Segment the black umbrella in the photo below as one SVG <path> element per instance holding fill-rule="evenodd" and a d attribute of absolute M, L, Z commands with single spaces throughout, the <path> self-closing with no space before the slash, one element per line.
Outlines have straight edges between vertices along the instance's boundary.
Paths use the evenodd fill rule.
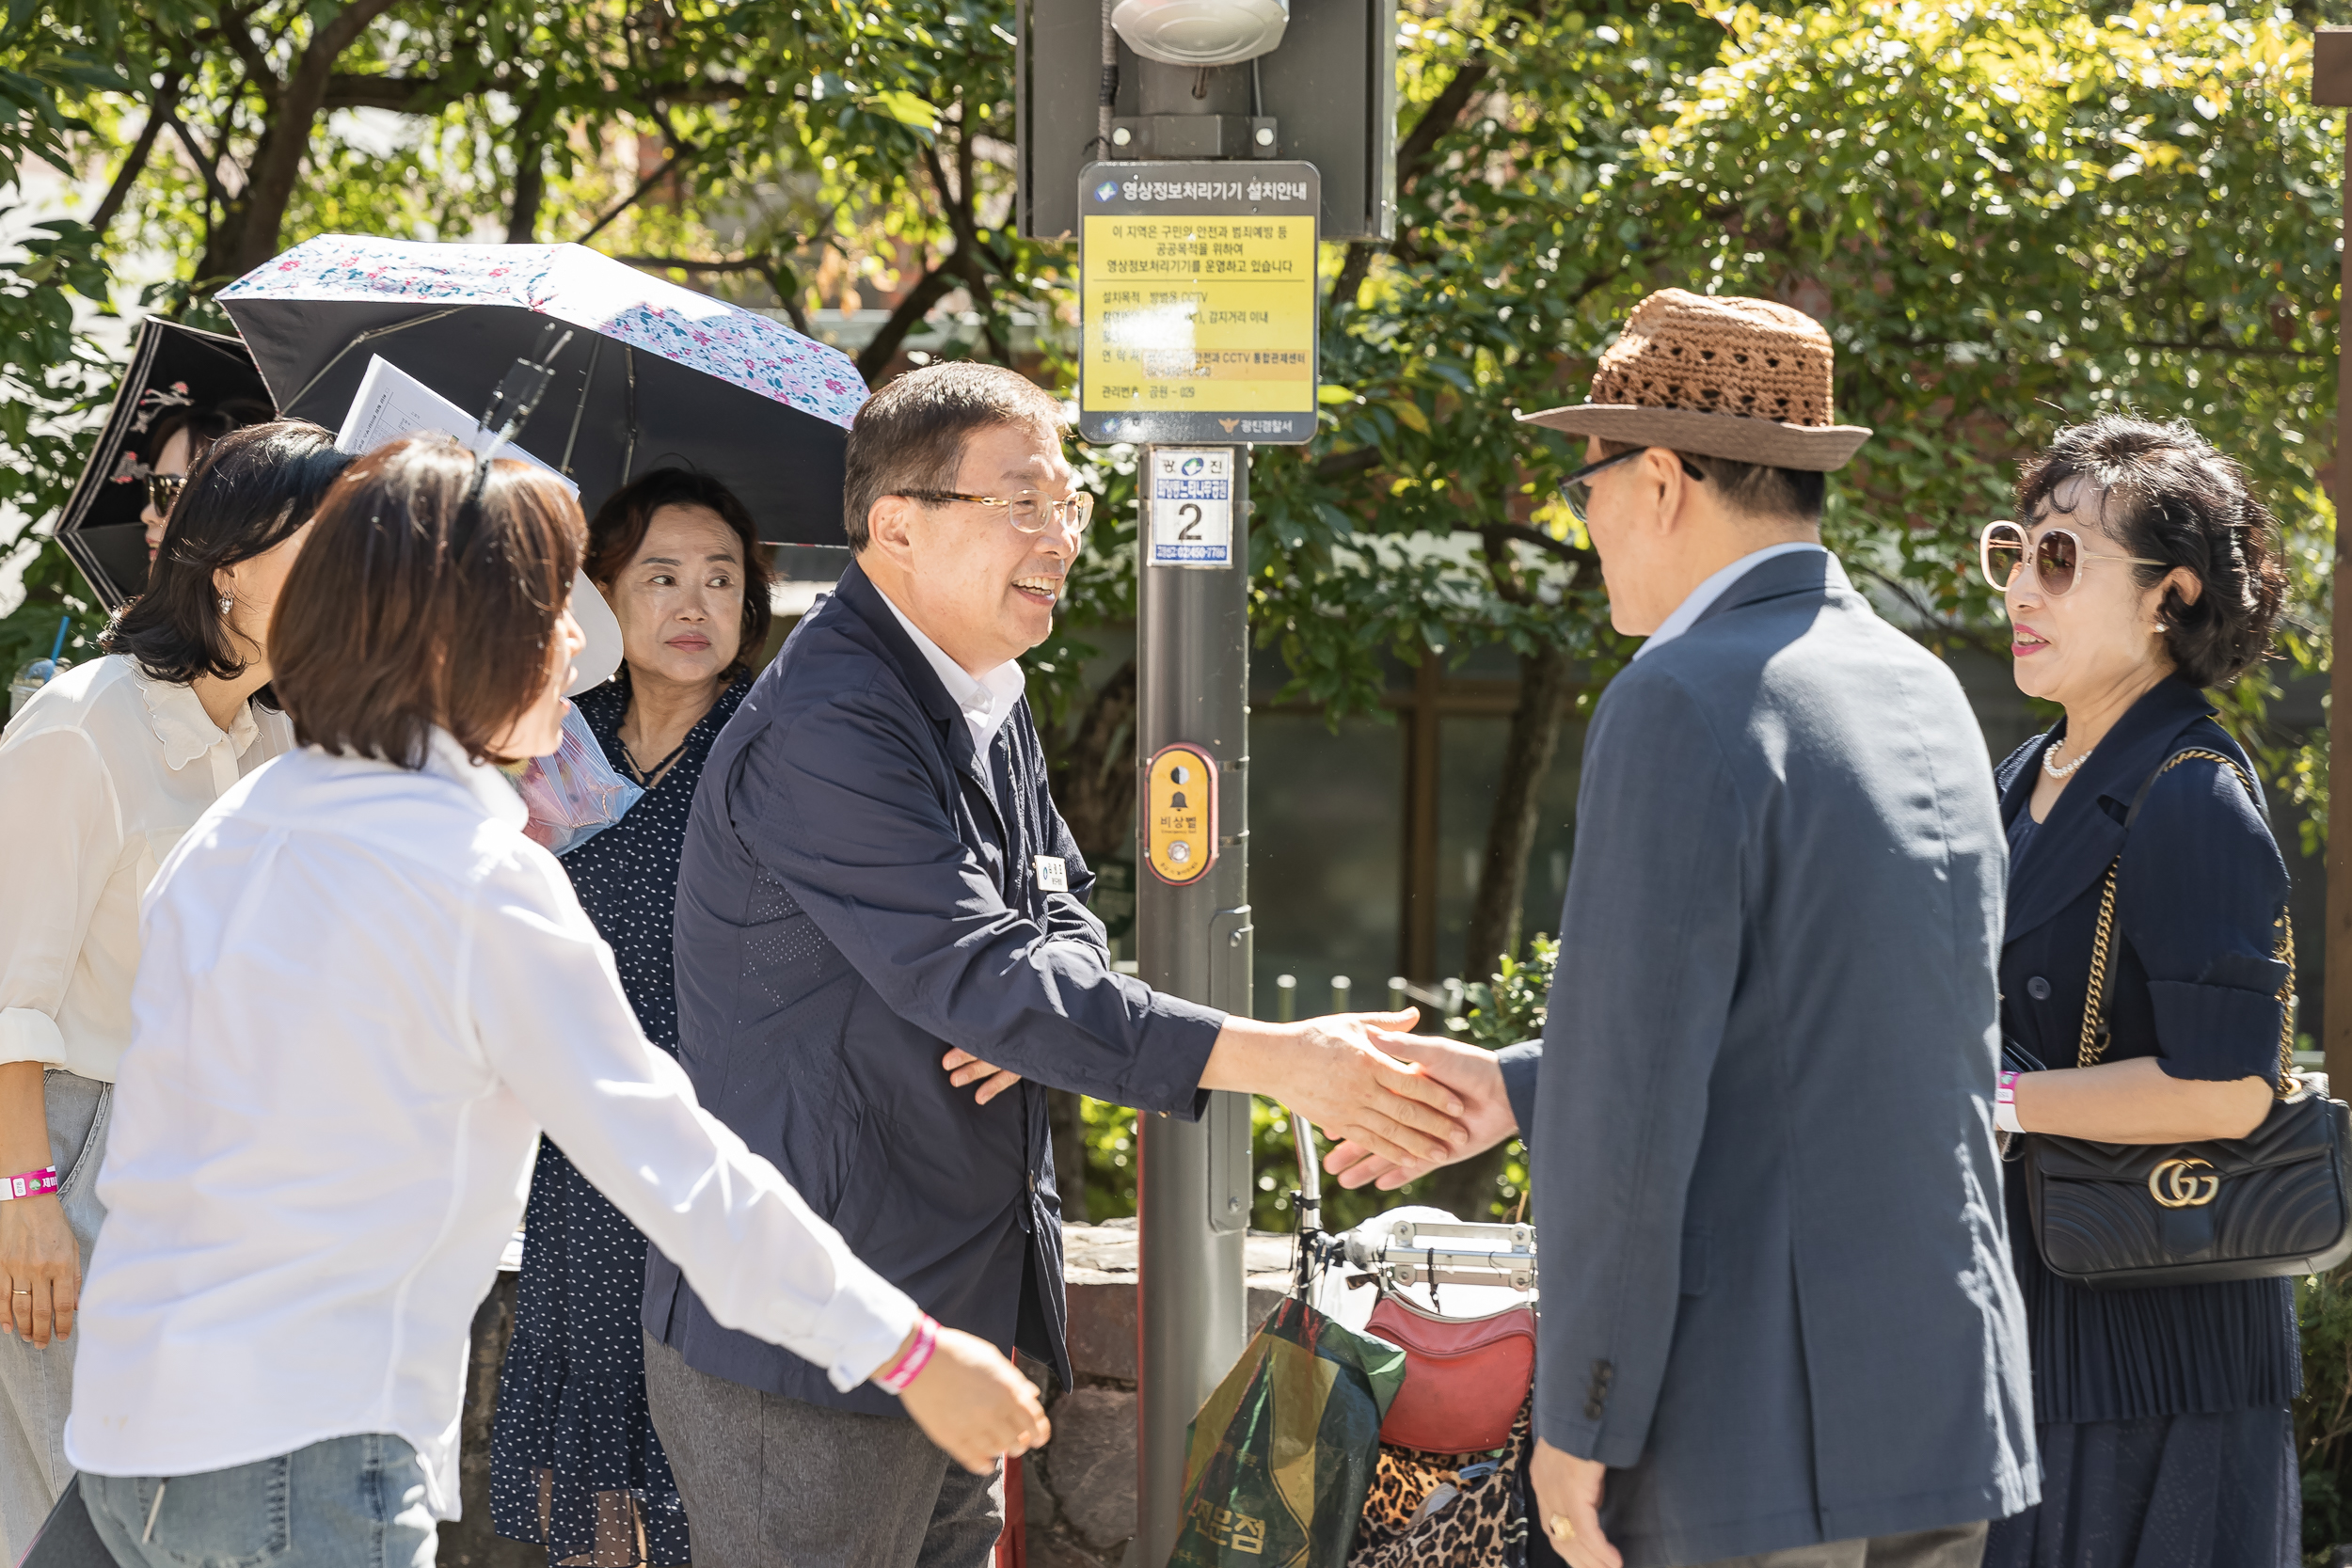
<path fill-rule="evenodd" d="M 546 347 L 542 329 L 552 320 L 576 330 L 555 361 L 551 389 L 516 442 L 576 480 L 590 511 L 630 479 L 662 465 L 687 465 L 719 479 L 745 503 L 769 543 L 840 546 L 846 428 L 866 391 L 849 357 L 767 318 L 651 277 L 580 246 L 441 245 L 328 235 L 307 242 L 243 277 L 219 295 L 285 413 L 341 426 L 373 355 L 381 356 L 468 411 L 485 409 L 508 369 Z"/>
<path fill-rule="evenodd" d="M 197 330 L 156 316 L 143 322 L 108 419 L 56 526 L 57 537 L 103 606 L 112 611 L 145 589 L 149 562 L 140 515 L 149 498 L 146 479 L 160 451 L 154 434 L 158 422 L 175 408 L 233 408 L 250 418 L 266 418 L 271 402 L 268 388 L 245 343 L 235 338 Z"/>

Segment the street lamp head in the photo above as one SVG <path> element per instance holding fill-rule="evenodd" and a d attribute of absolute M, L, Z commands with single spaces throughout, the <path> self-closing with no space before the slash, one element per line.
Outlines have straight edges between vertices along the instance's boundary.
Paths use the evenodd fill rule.
<path fill-rule="evenodd" d="M 1120 0 L 1112 14 L 1112 25 L 1130 48 L 1144 58 L 1177 66 L 1210 67 L 1240 63 L 1269 52 L 1280 43 L 1288 20 L 1288 0 Z"/>

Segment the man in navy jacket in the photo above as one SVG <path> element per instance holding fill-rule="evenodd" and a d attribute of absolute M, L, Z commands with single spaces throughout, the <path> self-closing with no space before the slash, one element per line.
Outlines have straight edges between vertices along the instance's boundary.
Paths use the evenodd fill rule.
<path fill-rule="evenodd" d="M 860 410 L 849 442 L 845 516 L 855 558 L 834 594 L 803 619 L 717 740 L 698 788 L 683 854 L 675 923 L 681 1058 L 704 1104 L 781 1169 L 860 1257 L 942 1323 L 1033 1354 L 1069 1385 L 1057 1203 L 1042 1084 L 1181 1117 L 1199 1116 L 1212 1088 L 1264 1092 L 1359 1143 L 1410 1160 L 1442 1156 L 1462 1136 L 1457 1096 L 1372 1046 L 1365 1025 L 1407 1022 L 1376 1014 L 1264 1025 L 1159 992 L 1111 969 L 1104 927 L 1084 904 L 1093 878 L 1053 802 L 1016 657 L 1042 641 L 1090 513 L 1062 453 L 1058 405 L 1011 371 L 951 363 L 900 377 Z M 739 1568 L 824 1563 L 978 1568 L 1002 1528 L 1001 1481 L 957 1471 L 879 1389 L 841 1393 L 794 1357 L 717 1323 L 667 1259 L 650 1255 L 644 1311 L 650 1405 L 688 1508 L 696 1559 Z"/>

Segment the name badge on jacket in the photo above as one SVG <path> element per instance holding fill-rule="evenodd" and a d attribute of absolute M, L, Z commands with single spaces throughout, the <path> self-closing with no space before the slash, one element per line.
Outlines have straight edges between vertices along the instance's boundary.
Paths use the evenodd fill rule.
<path fill-rule="evenodd" d="M 1052 893 L 1067 893 L 1069 889 L 1067 864 L 1063 858 L 1051 855 L 1038 855 L 1033 862 L 1035 879 L 1041 890 Z"/>

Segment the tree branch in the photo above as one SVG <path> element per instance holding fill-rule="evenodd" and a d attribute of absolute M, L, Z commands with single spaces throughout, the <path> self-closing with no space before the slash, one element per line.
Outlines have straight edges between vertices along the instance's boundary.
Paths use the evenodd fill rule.
<path fill-rule="evenodd" d="M 177 113 L 175 108 L 166 113 L 165 119 L 203 177 L 208 191 L 215 199 L 225 206 L 230 198 L 217 172 L 217 157 L 207 153 L 201 147 L 195 135 Z"/>
<path fill-rule="evenodd" d="M 649 193 L 665 179 L 683 170 L 702 155 L 706 149 L 672 144 L 671 154 L 655 172 L 644 178 L 628 195 L 605 213 L 572 243 L 585 245 Z"/>
<path fill-rule="evenodd" d="M 1313 477 L 1322 481 L 1334 480 L 1367 471 L 1379 467 L 1383 456 L 1377 446 L 1364 446 L 1343 452 L 1326 455 L 1314 463 L 1312 469 Z"/>
<path fill-rule="evenodd" d="M 763 259 L 745 259 L 730 261 L 707 261 L 686 258 L 636 255 L 616 255 L 609 258 L 628 265 L 651 269 L 675 269 L 706 274 L 769 273 L 772 263 Z"/>
<path fill-rule="evenodd" d="M 499 71 L 484 76 L 429 74 L 424 76 L 365 72 L 337 72 L 330 77 L 324 103 L 326 108 L 377 108 L 404 114 L 435 115 L 459 100 L 484 93 L 519 94 L 530 87 L 532 80 L 509 71 Z M 666 84 L 641 95 L 656 102 L 681 104 L 738 103 L 751 93 L 743 83 L 696 80 Z"/>
<path fill-rule="evenodd" d="M 945 264 L 931 268 L 903 295 L 875 337 L 857 355 L 856 361 L 861 376 L 870 384 L 888 367 L 904 340 L 926 316 L 930 308 L 951 289 L 955 280 Z"/>
<path fill-rule="evenodd" d="M 1505 523 L 1463 523 L 1456 526 L 1456 531 L 1475 532 L 1527 544 L 1544 550 L 1566 563 L 1581 566 L 1598 562 L 1597 554 L 1588 547 L 1581 547 L 1556 538 L 1541 530 L 1523 525 Z"/>
<path fill-rule="evenodd" d="M 144 129 L 125 155 L 122 166 L 87 223 L 101 241 L 124 204 L 147 165 L 159 134 L 174 115 L 182 88 L 182 78 L 176 71 L 169 75 L 152 103 Z"/>
<path fill-rule="evenodd" d="M 1438 140 L 1455 126 L 1491 71 L 1491 59 L 1482 42 L 1426 108 L 1398 147 L 1396 157 L 1396 196 L 1400 204 L 1433 164 Z M 1334 309 L 1350 310 L 1374 257 L 1393 244 L 1410 244 L 1407 236 L 1397 242 L 1359 241 L 1351 243 L 1329 298 Z"/>
<path fill-rule="evenodd" d="M 322 95 L 332 75 L 332 65 L 376 19 L 390 9 L 397 0 L 355 0 L 315 31 L 304 50 L 302 59 L 294 74 L 307 87 L 315 83 L 314 91 Z"/>
<path fill-rule="evenodd" d="M 1915 614 L 1938 632 L 1994 657 L 2010 657 L 2007 646 L 1996 642 L 1981 631 L 1945 616 L 1921 601 L 1911 584 L 1868 566 L 1860 566 L 1861 574 L 1878 582 L 1898 597 Z"/>

